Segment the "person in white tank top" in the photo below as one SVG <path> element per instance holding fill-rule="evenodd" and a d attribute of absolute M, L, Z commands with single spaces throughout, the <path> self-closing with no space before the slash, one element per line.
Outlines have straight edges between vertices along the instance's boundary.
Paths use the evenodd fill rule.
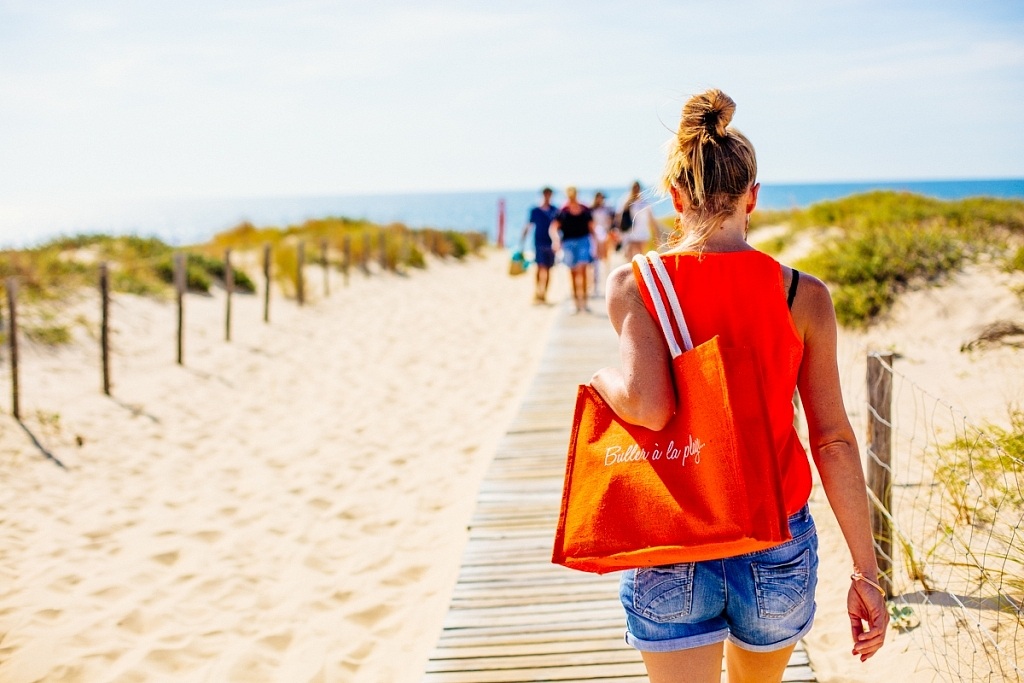
<path fill-rule="evenodd" d="M 608 266 L 609 244 L 612 234 L 612 227 L 615 215 L 613 210 L 605 203 L 605 195 L 600 191 L 595 194 L 591 208 L 593 219 L 594 233 L 592 237 L 594 261 L 592 265 L 594 284 L 593 291 L 595 296 L 603 296 L 604 288 L 603 279 L 607 277 L 609 270 Z"/>

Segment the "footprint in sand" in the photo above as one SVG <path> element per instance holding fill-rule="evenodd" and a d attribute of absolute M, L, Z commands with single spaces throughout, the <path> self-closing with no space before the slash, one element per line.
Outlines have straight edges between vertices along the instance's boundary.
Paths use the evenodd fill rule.
<path fill-rule="evenodd" d="M 66 592 L 83 581 L 82 577 L 75 575 L 65 575 L 52 582 L 48 587 L 51 590 L 57 592 Z"/>
<path fill-rule="evenodd" d="M 373 626 L 378 622 L 388 616 L 393 609 L 387 605 L 376 605 L 376 606 L 347 615 L 347 619 L 352 622 L 364 627 L 369 628 Z"/>
<path fill-rule="evenodd" d="M 332 503 L 331 501 L 321 498 L 317 497 L 310 500 L 307 504 L 317 510 L 322 511 L 326 510 L 331 507 Z"/>
<path fill-rule="evenodd" d="M 428 567 L 424 566 L 413 566 L 393 576 L 387 578 L 382 581 L 382 585 L 393 587 L 399 587 L 414 583 L 420 580 L 428 572 Z"/>
<path fill-rule="evenodd" d="M 44 609 L 37 612 L 32 616 L 34 620 L 50 623 L 57 620 L 63 613 L 61 610 L 53 609 Z"/>
<path fill-rule="evenodd" d="M 363 662 L 369 657 L 372 652 L 374 647 L 374 643 L 365 643 L 346 654 L 341 663 L 343 667 L 351 671 L 356 671 Z"/>
<path fill-rule="evenodd" d="M 214 543 L 220 540 L 223 536 L 223 532 L 215 530 L 205 530 L 194 533 L 192 537 L 198 540 L 208 543 Z"/>
<path fill-rule="evenodd" d="M 361 531 L 366 534 L 374 536 L 382 534 L 395 527 L 399 520 L 395 519 L 390 520 L 367 522 L 360 527 Z"/>
<path fill-rule="evenodd" d="M 150 629 L 140 609 L 135 609 L 130 612 L 124 617 L 117 622 L 118 626 L 133 633 L 141 635 L 146 633 Z"/>
<path fill-rule="evenodd" d="M 293 633 L 285 633 L 273 634 L 260 638 L 258 642 L 267 646 L 276 652 L 280 653 L 285 651 L 291 643 L 293 639 Z"/>
<path fill-rule="evenodd" d="M 130 589 L 128 587 L 121 585 L 117 585 L 115 586 L 111 586 L 94 591 L 89 595 L 103 600 L 112 602 L 120 599 L 130 593 Z"/>
<path fill-rule="evenodd" d="M 157 562 L 166 566 L 172 566 L 177 562 L 180 556 L 180 552 L 176 550 L 152 556 L 152 559 Z"/>

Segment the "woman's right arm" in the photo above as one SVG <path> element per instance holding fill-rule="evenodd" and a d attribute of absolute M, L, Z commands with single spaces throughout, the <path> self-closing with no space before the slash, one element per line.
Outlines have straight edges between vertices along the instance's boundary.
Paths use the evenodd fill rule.
<path fill-rule="evenodd" d="M 658 324 L 645 307 L 634 276 L 631 263 L 615 268 L 609 276 L 606 295 L 609 318 L 619 336 L 621 368 L 603 368 L 592 377 L 591 384 L 619 417 L 628 422 L 656 430 L 663 428 L 674 414 L 675 396 L 670 367 L 670 360 L 666 342 Z"/>
<path fill-rule="evenodd" d="M 851 553 L 854 569 L 872 581 L 876 581 L 878 570 L 874 553 L 865 482 L 856 440 L 846 412 L 841 391 L 837 361 L 837 325 L 832 301 L 826 286 L 815 278 L 801 274 L 799 290 L 793 305 L 793 318 L 804 339 L 804 354 L 798 379 L 798 388 L 807 419 L 810 447 L 823 487 Z M 853 653 L 864 661 L 873 655 L 884 643 L 889 618 L 884 598 L 878 590 L 863 581 L 852 581 L 847 600 L 854 646 Z M 866 633 L 862 627 L 862 619 L 868 626 Z"/>
<path fill-rule="evenodd" d="M 552 245 L 553 251 L 558 252 L 561 248 L 560 222 L 558 218 L 555 218 L 551 223 L 549 227 L 549 235 Z"/>

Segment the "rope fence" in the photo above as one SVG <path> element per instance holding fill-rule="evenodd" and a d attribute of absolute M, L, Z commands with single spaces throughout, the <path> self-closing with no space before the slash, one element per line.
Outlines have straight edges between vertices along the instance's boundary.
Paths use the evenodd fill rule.
<path fill-rule="evenodd" d="M 888 590 L 894 627 L 910 631 L 914 643 L 942 680 L 991 683 L 1022 680 L 1024 661 L 1024 532 L 1024 412 L 1011 410 L 1009 427 L 973 425 L 954 405 L 932 395 L 893 368 L 893 355 L 872 353 L 868 358 L 868 424 L 867 468 L 876 550 L 884 587 Z"/>

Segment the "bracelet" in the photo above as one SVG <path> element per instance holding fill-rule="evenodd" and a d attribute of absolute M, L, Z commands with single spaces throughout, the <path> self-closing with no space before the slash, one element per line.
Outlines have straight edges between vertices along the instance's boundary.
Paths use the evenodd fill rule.
<path fill-rule="evenodd" d="M 885 589 L 880 585 L 864 576 L 860 570 L 856 570 L 851 576 L 851 581 L 855 582 L 860 581 L 867 583 L 879 591 L 883 598 L 887 598 Z"/>

